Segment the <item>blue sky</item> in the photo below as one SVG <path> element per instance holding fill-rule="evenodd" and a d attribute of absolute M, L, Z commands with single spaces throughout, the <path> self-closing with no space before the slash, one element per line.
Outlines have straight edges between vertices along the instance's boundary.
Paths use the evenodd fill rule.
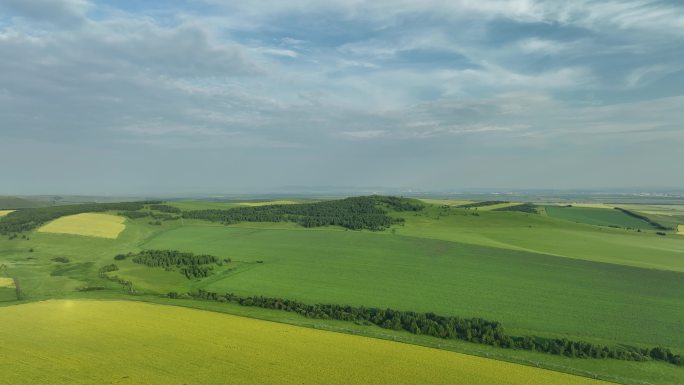
<path fill-rule="evenodd" d="M 257 1 L 243 2 L 208 0 L 164 1 L 0 0 L 0 154 L 1 194 L 71 193 L 112 194 L 271 192 L 286 186 L 394 187 L 427 190 L 455 190 L 467 188 L 548 188 L 555 189 L 684 187 L 681 168 L 684 157 L 684 5 L 677 1 L 571 1 L 495 0 Z"/>

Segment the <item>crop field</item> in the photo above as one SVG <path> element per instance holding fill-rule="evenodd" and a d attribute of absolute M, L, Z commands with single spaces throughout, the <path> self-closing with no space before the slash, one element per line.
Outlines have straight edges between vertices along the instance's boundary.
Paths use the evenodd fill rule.
<path fill-rule="evenodd" d="M 678 224 L 678 234 L 683 235 L 684 235 L 684 225 L 680 224 L 679 226 Z"/>
<path fill-rule="evenodd" d="M 59 218 L 45 225 L 38 229 L 39 232 L 77 235 L 116 239 L 125 228 L 124 217 L 109 214 L 91 213 L 81 213 L 83 214 L 72 215 Z"/>
<path fill-rule="evenodd" d="M 16 210 L 0 210 L 0 217 L 6 216 L 8 214 Z"/>
<path fill-rule="evenodd" d="M 637 212 L 663 225 L 676 229 L 679 224 L 684 223 L 684 205 L 669 204 L 671 205 L 625 205 L 620 207 Z"/>
<path fill-rule="evenodd" d="M 654 269 L 684 272 L 684 243 L 676 237 L 661 237 L 650 231 L 637 232 L 633 230 L 619 229 L 576 223 L 541 215 L 497 211 L 480 212 L 478 216 L 466 215 L 460 210 L 445 210 L 434 208 L 421 213 L 401 215 L 406 219 L 405 225 L 396 228 L 396 234 L 421 238 L 436 239 L 513 250 L 526 251 L 569 258 Z"/>
<path fill-rule="evenodd" d="M 0 302 L 9 301 L 13 301 L 17 299 L 16 294 L 15 284 L 13 278 L 4 277 L 0 277 Z"/>
<path fill-rule="evenodd" d="M 0 261 L 6 275 L 18 279 L 25 302 L 67 297 L 73 303 L 100 304 L 96 301 L 73 301 L 80 299 L 138 299 L 256 317 L 299 325 L 338 328 L 369 336 L 390 335 L 402 341 L 480 355 L 488 354 L 508 360 L 609 379 L 628 385 L 660 384 L 680 385 L 681 368 L 668 363 L 570 358 L 451 340 L 446 346 L 443 339 L 354 323 L 348 321 L 306 318 L 294 313 L 194 299 L 186 295 L 180 299 L 167 299 L 167 293 L 197 293 L 199 289 L 218 293 L 285 298 L 312 304 L 320 303 L 385 308 L 466 317 L 479 317 L 500 322 L 510 335 L 579 340 L 598 344 L 640 347 L 664 346 L 678 353 L 684 352 L 684 341 L 680 337 L 684 312 L 684 239 L 671 230 L 665 237 L 652 230 L 613 228 L 531 213 L 465 209 L 435 201 L 420 211 L 390 211 L 390 215 L 398 221 L 385 231 L 349 230 L 341 226 L 304 227 L 294 222 L 240 222 L 229 225 L 190 218 L 152 223 L 149 218 L 129 219 L 116 238 L 84 237 L 42 231 L 47 226 L 76 216 L 64 216 L 30 232 L 0 236 Z M 134 262 L 126 253 L 166 249 L 216 256 L 223 263 L 211 265 L 207 276 L 186 277 L 177 267 L 154 267 Z M 182 210 L 237 207 L 241 202 L 181 201 Z M 105 382 L 110 371 L 91 381 L 72 360 L 67 359 L 63 382 L 83 376 L 85 382 Z M 6 286 L 0 312 L 34 305 L 6 306 L 16 300 L 15 290 Z M 151 366 L 129 375 L 131 384 L 152 372 Z M 89 222 L 81 228 L 105 229 L 111 221 Z M 98 318 L 104 326 L 93 327 L 104 335 L 112 324 Z M 121 282 L 130 282 L 136 295 L 131 297 Z M 97 351 L 80 346 L 74 354 Z M 84 216 L 104 216 L 124 220 L 119 216 L 89 213 Z M 223 365 L 214 353 L 207 362 Z M 102 276 L 100 268 L 113 265 L 113 269 Z M 129 328 L 139 324 L 138 318 L 130 317 Z M 147 344 L 156 352 L 168 348 Z M 123 361 L 112 367 L 124 371 Z M 589 208 L 612 213 L 618 210 Z M 157 312 L 167 307 L 151 306 Z M 97 322 L 86 316 L 83 322 Z M 200 342 L 210 337 L 196 336 Z"/>
<path fill-rule="evenodd" d="M 0 364 L 4 382 L 17 385 L 42 383 L 59 384 L 90 383 L 168 384 L 260 384 L 276 382 L 280 384 L 386 384 L 391 383 L 414 384 L 448 384 L 477 385 L 481 384 L 530 385 L 599 385 L 605 382 L 519 365 L 410 345 L 299 327 L 215 313 L 168 306 L 119 301 L 92 301 L 60 300 L 0 308 L 0 338 L 3 342 Z"/>
<path fill-rule="evenodd" d="M 652 341 L 670 345 L 678 332 L 673 329 L 679 319 L 684 318 L 684 301 L 678 293 L 684 291 L 684 283 L 678 274 L 562 258 L 529 252 L 402 236 L 356 232 L 286 230 L 197 225 L 183 227 L 163 233 L 143 245 L 144 248 L 188 250 L 230 258 L 239 264 L 236 269 L 216 275 L 203 283 L 203 288 L 212 291 L 294 298 L 310 303 L 324 302 L 397 308 L 466 316 L 480 316 L 501 321 L 508 327 L 552 334 L 628 340 L 637 343 Z M 129 262 L 121 263 L 121 275 L 151 287 L 163 281 L 155 277 L 148 280 L 143 269 Z M 162 293 L 170 290 L 183 279 L 170 274 L 175 281 L 158 289 Z M 637 318 L 621 316 L 628 309 L 641 309 Z M 641 323 L 652 325 L 647 329 L 640 328 Z M 659 298 L 664 302 L 652 302 L 653 297 Z M 127 265 L 134 269 L 129 275 Z"/>
<path fill-rule="evenodd" d="M 613 226 L 626 228 L 645 229 L 652 230 L 653 226 L 642 220 L 628 215 L 618 210 L 612 209 L 589 207 L 574 207 L 546 206 L 545 210 L 548 216 L 555 218 L 581 223 L 603 226 Z"/>

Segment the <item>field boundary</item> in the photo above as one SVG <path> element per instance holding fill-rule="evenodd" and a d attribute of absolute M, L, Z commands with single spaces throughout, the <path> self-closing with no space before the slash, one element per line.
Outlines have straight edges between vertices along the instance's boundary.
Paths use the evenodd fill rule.
<path fill-rule="evenodd" d="M 534 367 L 589 378 L 623 384 L 636 385 L 658 385 L 653 383 L 616 376 L 606 375 L 591 372 L 567 366 L 547 363 L 514 357 L 502 354 L 484 351 L 476 349 L 465 349 L 461 346 L 447 343 L 439 342 L 430 343 L 426 341 L 404 336 L 367 331 L 361 331 L 328 325 L 322 324 L 298 324 L 299 326 L 308 327 L 315 329 L 354 335 L 385 340 L 390 340 L 396 342 L 427 347 L 486 358 Z"/>

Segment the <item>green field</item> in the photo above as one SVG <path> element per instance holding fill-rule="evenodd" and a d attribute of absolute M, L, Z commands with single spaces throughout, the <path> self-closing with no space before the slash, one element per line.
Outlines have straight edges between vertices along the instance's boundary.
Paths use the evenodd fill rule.
<path fill-rule="evenodd" d="M 676 320 L 684 319 L 684 301 L 678 293 L 684 292 L 684 282 L 679 274 L 665 271 L 647 270 L 611 264 L 595 263 L 526 252 L 405 236 L 343 231 L 310 231 L 298 229 L 262 229 L 205 225 L 195 225 L 180 228 L 161 234 L 142 246 L 146 248 L 188 250 L 232 258 L 238 266 L 235 270 L 218 274 L 200 283 L 188 282 L 183 277 L 160 272 L 147 279 L 148 270 L 130 262 L 122 263 L 121 275 L 150 288 L 158 287 L 161 292 L 171 291 L 180 284 L 188 288 L 201 287 L 211 291 L 293 298 L 312 303 L 324 302 L 376 306 L 468 316 L 480 316 L 501 321 L 508 327 L 536 333 L 611 339 L 634 343 L 672 344 L 679 333 Z M 638 318 L 624 317 L 625 312 L 639 314 Z M 642 323 L 651 325 L 648 329 L 639 328 Z"/>
<path fill-rule="evenodd" d="M 653 230 L 653 226 L 646 222 L 637 218 L 628 215 L 618 210 L 606 208 L 580 207 L 546 206 L 544 211 L 551 217 L 581 223 L 603 226 L 612 226 L 616 227 Z"/>
<path fill-rule="evenodd" d="M 510 212 L 479 212 L 479 216 L 465 215 L 460 210 L 431 208 L 420 214 L 403 214 L 407 221 L 405 225 L 396 228 L 396 234 L 517 250 L 560 256 L 569 258 L 654 269 L 684 272 L 684 245 L 678 237 L 664 237 L 656 235 L 653 231 L 638 232 L 631 230 L 609 228 L 572 222 L 541 215 Z"/>
<path fill-rule="evenodd" d="M 0 370 L 3 374 L 3 382 L 17 385 L 42 383 L 59 384 L 112 383 L 147 384 L 386 384 L 391 383 L 414 384 L 450 384 L 477 385 L 481 384 L 532 385 L 556 384 L 561 385 L 605 384 L 605 382 L 524 366 L 416 346 L 238 317 L 177 307 L 118 301 L 67 301 L 54 301 L 0 308 L 0 340 L 4 341 L 0 356 Z"/>
<path fill-rule="evenodd" d="M 394 212 L 390 214 L 405 221 L 383 231 L 352 231 L 339 227 L 304 228 L 292 222 L 244 222 L 228 226 L 194 219 L 164 221 L 152 226 L 148 218 L 126 220 L 126 228 L 114 239 L 30 231 L 23 237 L 0 237 L 0 264 L 5 265 L 7 275 L 18 279 L 25 302 L 53 298 L 143 298 L 148 301 L 178 304 L 308 326 L 312 321 L 291 313 L 194 300 L 165 300 L 166 292 L 195 292 L 199 289 L 222 293 L 231 292 L 244 296 L 257 295 L 294 299 L 308 303 L 348 304 L 500 320 L 509 334 L 574 339 L 609 345 L 623 344 L 640 347 L 665 346 L 678 353 L 684 352 L 684 341 L 680 337 L 684 312 L 684 237 L 674 235 L 663 237 L 650 230 L 637 231 L 572 221 L 547 215 L 485 210 L 461 209 L 438 202 L 418 212 Z M 587 373 L 626 384 L 679 384 L 683 369 L 667 363 L 579 359 L 451 341 L 447 344 L 433 337 L 415 335 L 340 321 L 316 320 L 317 327 L 351 329 L 356 333 L 460 351 L 576 373 Z M 130 258 L 114 261 L 113 256 L 143 249 L 174 249 L 232 259 L 216 267 L 206 279 L 188 279 L 180 273 L 134 263 Z M 98 276 L 98 268 L 115 262 L 119 269 L 110 274 L 132 282 L 137 296 L 125 293 L 119 283 Z M 235 203 L 197 202 L 181 202 L 182 209 L 225 208 Z M 620 214 L 618 210 L 591 208 Z M 78 291 L 95 287 L 97 291 Z"/>

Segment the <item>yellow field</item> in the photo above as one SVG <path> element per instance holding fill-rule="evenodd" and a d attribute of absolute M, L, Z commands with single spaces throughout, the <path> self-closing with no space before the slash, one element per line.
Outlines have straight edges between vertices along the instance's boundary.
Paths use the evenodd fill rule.
<path fill-rule="evenodd" d="M 678 230 L 677 234 L 684 235 L 684 225 L 678 225 Z"/>
<path fill-rule="evenodd" d="M 13 279 L 12 278 L 4 277 L 0 277 L 0 288 L 15 288 L 15 284 Z"/>
<path fill-rule="evenodd" d="M 272 201 L 250 202 L 240 202 L 239 205 L 244 206 L 248 206 L 252 207 L 256 206 L 275 205 L 295 204 L 300 202 L 298 202 L 287 200 L 274 200 Z"/>
<path fill-rule="evenodd" d="M 83 213 L 80 214 L 62 217 L 55 220 L 39 228 L 38 232 L 69 234 L 98 237 L 115 239 L 125 228 L 124 222 L 126 218 L 114 215 L 95 213 Z"/>
<path fill-rule="evenodd" d="M 0 382 L 8 384 L 170 384 L 380 384 L 537 385 L 599 385 L 603 382 L 545 370 L 406 344 L 311 329 L 179 307 L 120 301 L 55 300 L 0 308 L 0 337 L 3 347 L 0 351 Z"/>
<path fill-rule="evenodd" d="M 2 217 L 16 210 L 0 210 L 0 217 Z"/>

